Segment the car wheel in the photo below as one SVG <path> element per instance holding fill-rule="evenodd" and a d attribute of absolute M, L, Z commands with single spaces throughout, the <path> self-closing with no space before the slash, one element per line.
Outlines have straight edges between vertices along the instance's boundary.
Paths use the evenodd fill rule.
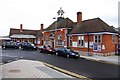
<path fill-rule="evenodd" d="M 49 52 L 47 51 L 44 53 L 49 54 Z"/>
<path fill-rule="evenodd" d="M 42 50 L 39 50 L 39 52 L 42 52 Z"/>
<path fill-rule="evenodd" d="M 2 49 L 7 49 L 4 47 L 2 47 Z"/>
<path fill-rule="evenodd" d="M 69 56 L 71 55 L 67 54 L 67 58 L 71 57 Z"/>
<path fill-rule="evenodd" d="M 5 47 L 2 48 L 5 49 Z"/>
<path fill-rule="evenodd" d="M 23 46 L 21 49 L 24 50 Z"/>
<path fill-rule="evenodd" d="M 58 56 L 58 52 L 56 52 L 56 56 Z"/>

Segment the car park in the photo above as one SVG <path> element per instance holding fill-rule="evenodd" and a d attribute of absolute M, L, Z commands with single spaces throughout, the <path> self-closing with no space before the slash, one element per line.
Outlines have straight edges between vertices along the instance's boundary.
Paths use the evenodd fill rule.
<path fill-rule="evenodd" d="M 70 49 L 65 47 L 60 47 L 62 48 L 58 48 L 56 51 L 56 55 L 63 56 L 69 58 L 70 57 L 75 58 L 79 58 L 80 57 L 79 53 L 74 51 Z"/>
<path fill-rule="evenodd" d="M 49 54 L 55 54 L 56 50 L 55 52 L 55 49 L 50 46 L 40 46 L 39 51 L 45 53 L 49 53 L 47 54 L 51 53 Z"/>
<path fill-rule="evenodd" d="M 17 46 L 16 42 L 6 41 L 2 43 L 2 49 L 11 48 L 19 49 L 18 48 L 20 47 L 18 46 Z"/>
<path fill-rule="evenodd" d="M 38 49 L 37 46 L 36 46 L 33 44 L 29 42 L 22 42 L 21 45 L 21 49 L 24 50 L 37 50 Z"/>

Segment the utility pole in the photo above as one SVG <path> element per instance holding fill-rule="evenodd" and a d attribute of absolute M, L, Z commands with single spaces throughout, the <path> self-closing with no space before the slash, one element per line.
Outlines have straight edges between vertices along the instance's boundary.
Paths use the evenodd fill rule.
<path fill-rule="evenodd" d="M 89 32 L 87 33 L 88 37 L 88 57 L 90 54 L 90 37 Z"/>

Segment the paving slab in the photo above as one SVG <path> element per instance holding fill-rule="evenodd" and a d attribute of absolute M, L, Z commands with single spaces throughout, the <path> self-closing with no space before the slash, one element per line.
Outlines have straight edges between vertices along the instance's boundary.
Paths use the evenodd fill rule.
<path fill-rule="evenodd" d="M 119 58 L 120 60 L 120 56 L 113 55 L 111 56 L 104 56 L 94 55 L 90 55 L 92 56 L 80 54 L 81 56 L 79 57 L 85 58 L 91 60 L 95 60 L 101 62 L 109 63 L 117 65 L 120 65 Z"/>
<path fill-rule="evenodd" d="M 29 60 L 16 60 L 18 61 L 13 61 L 13 62 L 2 65 L 1 64 L 2 70 L 2 78 L 74 78 L 68 75 L 55 70 L 44 65 L 42 62 Z"/>

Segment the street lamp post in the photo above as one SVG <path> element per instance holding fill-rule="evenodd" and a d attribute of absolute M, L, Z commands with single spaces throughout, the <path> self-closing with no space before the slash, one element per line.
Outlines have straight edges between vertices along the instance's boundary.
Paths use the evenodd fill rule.
<path fill-rule="evenodd" d="M 54 39 L 54 48 L 56 48 L 56 39 L 57 35 L 56 37 L 57 32 L 57 18 L 54 17 L 53 19 L 56 19 L 55 22 L 55 28 Z"/>
<path fill-rule="evenodd" d="M 89 32 L 87 33 L 88 37 L 88 57 L 90 54 L 90 37 Z"/>

